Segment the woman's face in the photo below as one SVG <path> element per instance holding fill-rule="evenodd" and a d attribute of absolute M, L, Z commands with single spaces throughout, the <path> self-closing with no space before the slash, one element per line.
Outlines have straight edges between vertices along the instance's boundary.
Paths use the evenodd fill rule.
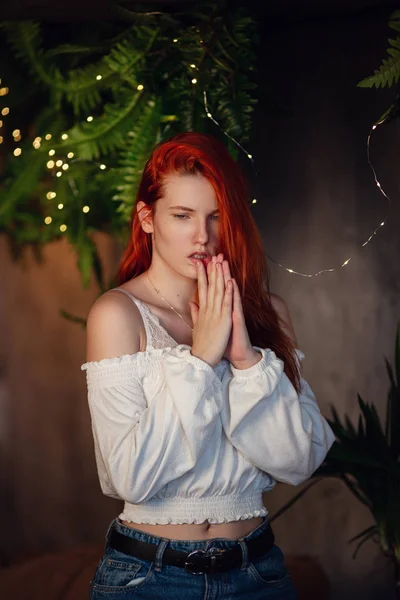
<path fill-rule="evenodd" d="M 153 254 L 155 253 L 172 268 L 183 274 L 196 276 L 196 269 L 194 261 L 188 257 L 194 252 L 206 252 L 209 258 L 202 262 L 206 265 L 214 254 L 217 254 L 219 237 L 219 212 L 215 192 L 210 182 L 201 175 L 180 175 L 176 174 L 168 177 L 165 184 L 163 196 L 157 202 L 157 207 L 153 222 Z"/>

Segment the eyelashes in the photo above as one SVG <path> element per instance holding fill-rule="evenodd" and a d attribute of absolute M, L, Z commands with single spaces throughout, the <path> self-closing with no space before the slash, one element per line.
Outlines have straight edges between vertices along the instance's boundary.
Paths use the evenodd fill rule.
<path fill-rule="evenodd" d="M 179 214 L 174 214 L 173 217 L 178 219 L 181 220 L 185 220 L 187 216 L 188 219 L 189 217 L 189 215 Z M 217 215 L 210 215 L 217 220 L 219 219 L 219 216 Z"/>

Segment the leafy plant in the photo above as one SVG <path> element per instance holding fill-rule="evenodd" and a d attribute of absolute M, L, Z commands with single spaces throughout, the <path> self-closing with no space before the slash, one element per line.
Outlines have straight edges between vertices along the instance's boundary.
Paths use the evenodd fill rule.
<path fill-rule="evenodd" d="M 394 39 L 388 39 L 390 46 L 387 50 L 389 58 L 383 59 L 379 68 L 374 71 L 374 74 L 365 78 L 358 83 L 358 87 L 369 88 L 375 87 L 377 88 L 386 86 L 391 87 L 399 84 L 400 76 L 400 34 Z M 387 122 L 398 115 L 400 111 L 400 94 L 397 94 L 395 100 L 385 112 L 378 118 L 377 123 Z M 400 10 L 396 10 L 390 16 L 388 26 L 400 33 Z"/>
<path fill-rule="evenodd" d="M 214 134 L 226 143 L 233 156 L 237 156 L 237 147 L 209 118 L 205 109 L 204 92 L 212 115 L 227 133 L 242 142 L 249 139 L 256 85 L 253 79 L 258 38 L 255 23 L 243 8 L 230 8 L 228 0 L 208 1 L 169 13 L 134 11 L 113 5 L 115 21 L 104 23 L 95 22 L 83 24 L 78 28 L 68 24 L 40 23 L 28 21 L 0 23 L 0 64 L 4 89 L 9 91 L 6 100 L 11 114 L 4 116 L 3 132 L 6 156 L 0 189 L 0 233 L 6 233 L 14 256 L 18 257 L 25 246 L 34 246 L 38 256 L 42 245 L 65 236 L 74 247 L 84 287 L 95 277 L 101 292 L 110 287 L 110 282 L 105 282 L 93 235 L 97 231 L 107 232 L 124 244 L 129 233 L 128 224 L 142 170 L 154 144 L 179 131 L 192 130 Z M 21 141 L 13 134 L 19 129 Z"/>
<path fill-rule="evenodd" d="M 374 520 L 373 524 L 350 539 L 349 543 L 358 542 L 353 555 L 354 558 L 363 544 L 370 539 L 378 542 L 384 554 L 394 565 L 397 594 L 400 594 L 400 323 L 397 329 L 395 348 L 395 366 L 394 370 L 385 357 L 385 362 L 390 384 L 387 400 L 385 425 L 382 424 L 374 404 L 365 402 L 358 394 L 358 404 L 361 410 L 356 427 L 346 414 L 341 420 L 335 408 L 331 406 L 333 418 L 327 419 L 336 437 L 336 441 L 328 453 L 324 462 L 312 477 L 310 482 L 272 517 L 272 521 L 282 514 L 295 503 L 313 486 L 326 477 L 335 477 L 341 480 L 358 500 L 369 509 Z"/>

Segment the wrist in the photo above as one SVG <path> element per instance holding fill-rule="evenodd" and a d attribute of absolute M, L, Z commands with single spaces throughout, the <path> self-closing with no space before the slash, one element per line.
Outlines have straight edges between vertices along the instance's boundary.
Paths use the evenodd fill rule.
<path fill-rule="evenodd" d="M 253 366 L 259 362 L 261 360 L 262 356 L 261 352 L 253 349 L 249 356 L 244 359 L 239 361 L 235 361 L 231 362 L 232 366 L 237 369 L 242 370 L 247 369 Z"/>

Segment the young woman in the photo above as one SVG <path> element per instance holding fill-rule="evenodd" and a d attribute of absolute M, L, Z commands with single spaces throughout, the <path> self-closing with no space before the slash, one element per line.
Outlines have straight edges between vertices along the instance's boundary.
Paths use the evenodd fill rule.
<path fill-rule="evenodd" d="M 210 136 L 184 132 L 156 146 L 145 167 L 132 216 L 130 240 L 119 270 L 120 286 L 102 295 L 91 308 L 87 325 L 87 362 L 82 367 L 86 372 L 97 465 L 102 493 L 125 501 L 123 512 L 109 525 L 105 549 L 91 584 L 91 598 L 225 600 L 295 599 L 296 595 L 279 548 L 275 545 L 262 495 L 279 481 L 295 485 L 307 480 L 323 460 L 335 439 L 300 371 L 301 352 L 295 348 L 296 340 L 285 302 L 269 294 L 267 269 L 261 240 L 251 214 L 244 180 L 225 146 Z"/>

